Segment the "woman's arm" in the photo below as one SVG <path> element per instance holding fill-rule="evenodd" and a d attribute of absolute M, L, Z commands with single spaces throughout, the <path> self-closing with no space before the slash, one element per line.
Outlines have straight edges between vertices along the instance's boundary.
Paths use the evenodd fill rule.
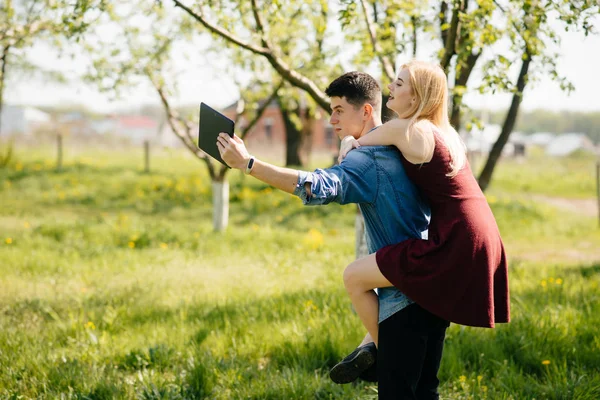
<path fill-rule="evenodd" d="M 408 161 L 414 164 L 419 164 L 431 161 L 435 144 L 433 137 L 432 124 L 427 120 L 422 120 L 415 123 L 409 127 L 409 120 L 405 119 L 395 119 L 387 122 L 358 140 L 358 144 L 362 146 L 377 145 L 393 145 L 397 147 Z"/>
<path fill-rule="evenodd" d="M 358 143 L 362 146 L 385 145 L 393 145 L 397 147 L 402 151 L 400 147 L 402 141 L 401 137 L 407 135 L 406 131 L 408 127 L 409 120 L 403 119 L 393 119 L 380 126 L 376 129 L 358 139 Z"/>

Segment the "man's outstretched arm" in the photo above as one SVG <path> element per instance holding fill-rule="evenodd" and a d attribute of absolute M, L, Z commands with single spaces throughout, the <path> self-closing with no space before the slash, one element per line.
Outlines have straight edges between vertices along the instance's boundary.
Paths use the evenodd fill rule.
<path fill-rule="evenodd" d="M 341 204 L 354 203 L 369 203 L 375 200 L 378 186 L 377 172 L 372 159 L 361 152 L 357 151 L 350 154 L 342 164 L 325 170 L 318 169 L 313 172 L 301 171 L 278 167 L 256 160 L 251 172 L 252 176 L 281 190 L 299 197 L 305 205 L 323 205 L 334 201 Z M 245 171 L 250 157 L 242 140 L 236 136 L 232 138 L 225 134 L 221 134 L 218 139 L 218 147 L 222 158 L 229 166 Z"/>
<path fill-rule="evenodd" d="M 259 160 L 255 159 L 250 175 L 276 188 L 291 194 L 294 194 L 298 181 L 299 172 L 293 169 L 278 167 Z M 219 136 L 217 144 L 222 158 L 230 167 L 244 171 L 247 167 L 250 156 L 243 142 L 239 137 L 235 136 L 232 138 L 222 132 Z M 307 190 L 311 189 L 309 183 L 308 186 Z"/>

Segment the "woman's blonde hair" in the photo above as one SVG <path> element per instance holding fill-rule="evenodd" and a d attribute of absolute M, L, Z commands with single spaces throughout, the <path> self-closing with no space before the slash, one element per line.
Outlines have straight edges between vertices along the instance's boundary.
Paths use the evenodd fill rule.
<path fill-rule="evenodd" d="M 448 113 L 448 92 L 447 79 L 446 75 L 440 66 L 426 62 L 414 60 L 406 64 L 402 65 L 402 69 L 406 68 L 409 72 L 411 85 L 414 93 L 418 100 L 416 101 L 409 126 L 416 122 L 424 119 L 428 120 L 436 126 L 442 131 L 442 137 L 447 147 L 451 157 L 450 167 L 450 171 L 447 176 L 452 177 L 456 176 L 466 163 L 466 148 L 460 136 L 450 124 Z"/>

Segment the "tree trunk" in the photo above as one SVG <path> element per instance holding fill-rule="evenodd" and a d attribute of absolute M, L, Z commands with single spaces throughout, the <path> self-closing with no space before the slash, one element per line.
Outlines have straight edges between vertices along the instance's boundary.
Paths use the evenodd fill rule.
<path fill-rule="evenodd" d="M 213 227 L 215 231 L 220 232 L 225 230 L 228 226 L 229 206 L 229 184 L 227 180 L 220 181 L 212 180 L 213 208 Z"/>
<path fill-rule="evenodd" d="M 302 129 L 298 129 L 291 119 L 291 113 L 298 113 L 300 109 L 299 106 L 293 110 L 288 109 L 288 108 L 279 96 L 277 96 L 277 101 L 279 105 L 284 123 L 285 128 L 286 146 L 285 153 L 286 151 L 286 157 L 285 166 L 302 166 L 302 161 L 300 156 L 303 140 Z"/>
<path fill-rule="evenodd" d="M 7 59 L 10 46 L 6 46 L 2 51 L 2 55 L 0 59 L 0 135 L 1 137 L 2 123 L 3 98 L 5 79 L 6 68 L 8 60 Z"/>
<path fill-rule="evenodd" d="M 472 53 L 467 57 L 466 64 L 461 69 L 459 74 L 455 81 L 455 86 L 466 86 L 476 63 L 481 53 L 479 52 L 474 54 Z M 456 130 L 457 132 L 460 130 L 462 122 L 461 120 L 461 116 L 462 95 L 454 95 L 452 99 L 452 108 L 450 120 L 451 124 Z"/>
<path fill-rule="evenodd" d="M 355 220 L 355 249 L 356 259 L 358 259 L 367 255 L 368 255 L 368 250 L 365 233 L 364 219 L 360 210 L 357 205 L 357 210 Z"/>
<path fill-rule="evenodd" d="M 520 105 L 522 101 L 523 91 L 526 84 L 526 80 L 531 58 L 528 52 L 526 52 L 524 58 L 517 82 L 517 89 L 513 96 L 511 105 L 505 119 L 500 135 L 489 153 L 486 163 L 479 177 L 478 181 L 482 191 L 485 191 L 489 185 L 495 167 L 501 155 L 503 149 L 508 140 L 516 122 Z"/>

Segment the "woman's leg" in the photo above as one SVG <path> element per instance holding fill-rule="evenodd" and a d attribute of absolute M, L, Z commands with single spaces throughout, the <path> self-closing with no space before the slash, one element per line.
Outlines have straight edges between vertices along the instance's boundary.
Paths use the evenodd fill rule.
<path fill-rule="evenodd" d="M 345 286 L 355 310 L 377 346 L 378 326 L 378 299 L 373 289 L 383 287 L 393 286 L 382 274 L 377 266 L 375 254 L 356 260 L 345 269 L 343 277 Z"/>
<path fill-rule="evenodd" d="M 371 336 L 370 333 L 367 332 L 367 333 L 360 344 L 359 343 L 359 347 L 369 343 L 374 342 L 374 340 Z"/>

